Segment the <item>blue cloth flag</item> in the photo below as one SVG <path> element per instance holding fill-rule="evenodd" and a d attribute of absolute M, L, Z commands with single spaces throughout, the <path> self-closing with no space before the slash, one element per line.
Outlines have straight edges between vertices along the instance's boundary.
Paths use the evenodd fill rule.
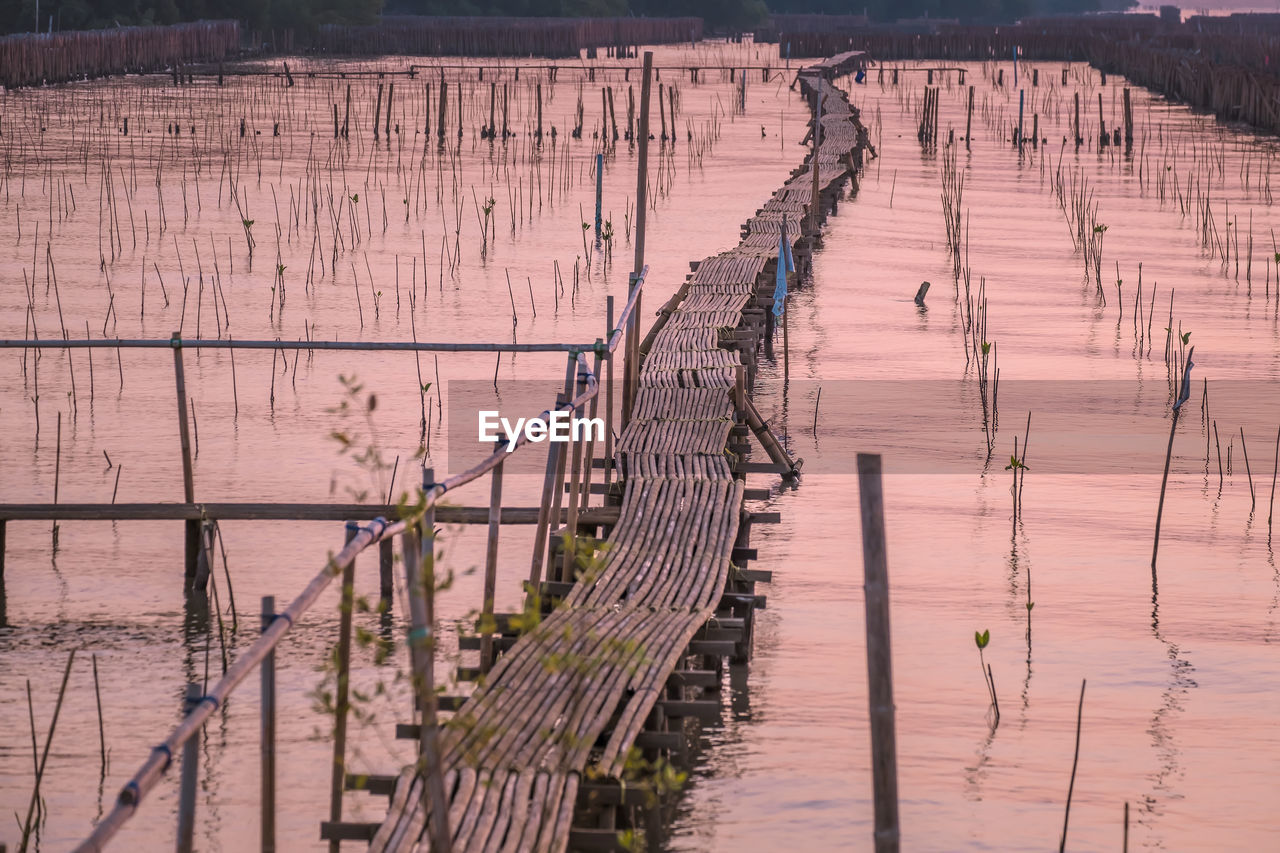
<path fill-rule="evenodd" d="M 779 236 L 779 255 L 777 267 L 777 275 L 774 295 L 773 312 L 776 317 L 781 317 L 785 310 L 785 302 L 787 294 L 787 273 L 795 271 L 794 263 L 789 245 L 786 239 L 785 223 Z"/>

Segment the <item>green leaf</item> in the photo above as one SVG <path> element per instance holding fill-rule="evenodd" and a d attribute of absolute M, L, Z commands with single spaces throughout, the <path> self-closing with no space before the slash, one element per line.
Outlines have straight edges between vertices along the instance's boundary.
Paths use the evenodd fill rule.
<path fill-rule="evenodd" d="M 990 636 L 989 634 L 989 630 L 985 630 L 980 633 L 975 631 L 975 643 L 980 650 L 985 648 L 988 645 Z"/>

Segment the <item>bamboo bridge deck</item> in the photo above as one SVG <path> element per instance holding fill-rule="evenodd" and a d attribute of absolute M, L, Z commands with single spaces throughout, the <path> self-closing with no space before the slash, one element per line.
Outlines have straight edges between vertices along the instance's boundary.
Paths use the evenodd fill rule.
<path fill-rule="evenodd" d="M 454 851 L 563 851 L 567 849 L 612 849 L 613 827 L 575 828 L 575 812 L 590 780 L 625 779 L 629 758 L 648 732 L 662 732 L 690 713 L 692 689 L 672 677 L 683 660 L 698 654 L 717 659 L 749 651 L 754 587 L 734 566 L 744 519 L 744 480 L 729 450 L 739 405 L 742 369 L 752 369 L 772 299 L 780 230 L 805 220 L 816 200 L 821 214 L 862 159 L 858 113 L 829 79 L 860 65 L 864 55 L 851 51 L 800 71 L 797 82 L 812 106 L 822 98 L 820 147 L 744 226 L 739 246 L 704 260 L 661 312 L 647 345 L 629 421 L 616 448 L 615 463 L 623 484 L 618 520 L 608 535 L 599 565 L 565 590 L 559 606 L 511 644 L 441 732 L 441 755 Z M 423 777 L 408 769 L 395 782 L 387 816 L 372 838 L 370 851 L 430 850 Z M 818 220 L 815 215 L 807 228 L 789 227 L 788 236 L 801 251 Z"/>

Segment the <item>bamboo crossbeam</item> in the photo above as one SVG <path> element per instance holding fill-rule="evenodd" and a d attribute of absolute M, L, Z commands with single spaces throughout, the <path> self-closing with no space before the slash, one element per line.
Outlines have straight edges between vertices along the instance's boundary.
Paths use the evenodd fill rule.
<path fill-rule="evenodd" d="M 0 504 L 0 521 L 163 521 L 208 519 L 223 521 L 335 521 L 397 516 L 398 505 L 354 504 L 253 503 L 203 502 L 199 503 L 116 503 Z M 462 506 L 442 505 L 436 508 L 436 519 L 444 524 L 488 524 L 488 506 Z M 501 508 L 500 524 L 537 524 L 540 507 L 508 507 Z M 593 507 L 579 510 L 580 524 L 607 525 L 618 521 L 618 507 Z M 558 523 L 566 523 L 567 509 L 561 513 Z"/>
<path fill-rule="evenodd" d="M 376 351 L 447 352 L 463 353 L 470 352 L 520 352 L 524 353 L 593 351 L 598 344 L 564 343 L 472 343 L 450 342 L 281 340 L 252 340 L 182 339 L 181 346 L 187 349 L 309 350 Z M 0 339 L 0 349 L 84 349 L 89 348 L 112 349 L 166 349 L 172 346 L 170 339 L 42 339 L 38 340 Z"/>

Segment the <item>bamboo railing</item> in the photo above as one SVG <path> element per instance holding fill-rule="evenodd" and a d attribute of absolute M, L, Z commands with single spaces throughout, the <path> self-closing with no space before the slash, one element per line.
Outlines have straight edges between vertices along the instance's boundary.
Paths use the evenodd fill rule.
<path fill-rule="evenodd" d="M 509 449 L 505 443 L 472 467 L 436 484 L 429 470 L 425 472 L 421 502 L 396 522 L 381 517 L 361 527 L 349 521 L 347 542 L 279 614 L 264 612 L 264 632 L 203 695 L 191 696 L 184 719 L 158 744 L 119 793 L 111 810 L 75 850 L 79 853 L 104 850 L 170 768 L 175 754 L 184 751 L 179 844 L 181 850 L 184 829 L 193 825 L 194 791 L 199 779 L 193 764 L 198 751 L 191 748 L 208 720 L 234 690 L 260 667 L 272 676 L 263 680 L 263 792 L 274 791 L 274 653 L 284 636 L 315 603 L 336 577 L 343 576 L 344 609 L 340 627 L 333 778 L 334 799 L 330 811 L 331 822 L 341 820 L 341 794 L 345 778 L 345 727 L 347 708 L 345 689 L 348 677 L 351 629 L 349 603 L 357 557 L 372 546 L 402 537 L 408 554 L 420 555 L 428 566 L 433 558 L 432 533 L 437 508 L 447 493 L 490 474 L 497 475 L 510 456 L 531 441 L 523 432 Z M 602 388 L 585 354 L 598 348 L 604 359 L 610 360 L 625 336 L 635 337 L 638 331 L 636 312 L 648 267 L 643 269 L 607 341 L 583 347 L 554 345 L 568 354 L 570 379 L 577 394 L 542 413 L 544 420 L 556 410 L 581 414 Z M 423 613 L 430 613 L 429 595 L 410 572 L 413 617 L 410 638 L 417 650 L 415 671 L 421 672 L 430 645 L 423 649 L 421 639 L 431 636 L 431 620 L 423 621 Z M 424 708 L 434 708 L 434 687 L 429 681 L 417 687 Z M 262 797 L 263 827 L 274 826 L 274 803 L 266 796 Z M 139 342 L 149 346 L 171 346 L 167 342 Z M 428 598 L 427 607 L 421 609 L 421 597 Z M 490 507 L 490 513 L 500 512 L 500 507 Z M 424 733 L 436 727 L 423 725 Z M 426 772 L 434 772 L 428 760 Z"/>

